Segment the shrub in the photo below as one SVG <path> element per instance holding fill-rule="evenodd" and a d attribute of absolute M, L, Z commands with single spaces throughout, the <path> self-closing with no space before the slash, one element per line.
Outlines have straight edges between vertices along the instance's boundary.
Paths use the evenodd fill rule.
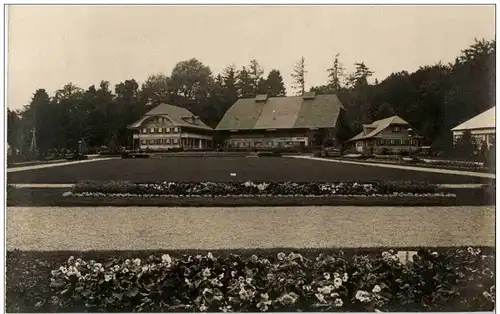
<path fill-rule="evenodd" d="M 454 311 L 490 311 L 494 309 L 495 292 L 494 255 L 483 255 L 479 249 L 420 250 L 409 262 L 401 261 L 395 251 L 390 250 L 381 254 L 345 256 L 341 251 L 328 254 L 322 253 L 309 258 L 297 253 L 245 257 L 233 254 L 226 256 L 203 255 L 172 257 L 166 254 L 152 255 L 145 259 L 116 257 L 96 261 L 70 257 L 66 262 L 58 263 L 51 260 L 14 260 L 8 257 L 7 301 L 8 311 L 67 312 L 185 312 L 216 312 L 223 311 L 246 312 L 273 311 L 347 311 L 351 312 L 372 311 Z M 16 300 L 21 300 L 26 308 L 22 309 Z"/>
<path fill-rule="evenodd" d="M 434 184 L 430 184 L 424 181 L 392 181 L 394 182 L 386 181 L 381 181 L 378 185 L 378 190 L 381 194 L 404 193 L 414 193 L 418 194 L 425 193 L 438 193 L 438 186 Z"/>
<path fill-rule="evenodd" d="M 78 193 L 88 192 L 89 193 L 133 193 L 138 192 L 138 185 L 128 181 L 94 181 L 90 180 L 88 181 L 81 181 L 77 183 L 73 186 L 73 192 Z"/>

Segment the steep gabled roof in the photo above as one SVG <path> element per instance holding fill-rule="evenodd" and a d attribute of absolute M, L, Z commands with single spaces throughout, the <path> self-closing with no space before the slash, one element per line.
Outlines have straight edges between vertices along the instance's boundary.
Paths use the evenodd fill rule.
<path fill-rule="evenodd" d="M 166 104 L 160 104 L 148 112 L 139 120 L 128 127 L 131 128 L 137 128 L 147 119 L 153 116 L 162 116 L 167 117 L 177 126 L 186 126 L 203 129 L 212 130 L 212 129 L 199 119 L 196 120 L 196 124 L 192 122 L 191 118 L 193 117 L 197 118 L 195 115 L 188 110 L 184 108 L 172 105 Z"/>
<path fill-rule="evenodd" d="M 496 128 L 495 117 L 495 110 L 496 106 L 493 107 L 478 115 L 451 129 L 453 131 L 458 131 L 478 129 L 487 128 Z"/>
<path fill-rule="evenodd" d="M 369 125 L 364 125 L 367 127 L 375 128 L 371 132 L 365 135 L 364 131 L 355 136 L 347 141 L 347 142 L 357 140 L 372 138 L 391 125 L 397 124 L 400 125 L 409 125 L 409 123 L 403 119 L 398 116 L 394 116 L 375 121 Z"/>
<path fill-rule="evenodd" d="M 342 104 L 336 95 L 308 95 L 308 97 L 297 96 L 289 97 L 274 97 L 263 100 L 263 97 L 239 99 L 231 106 L 217 126 L 216 130 L 251 130 L 274 129 L 309 128 L 328 128 L 335 127 L 339 116 L 340 110 L 344 108 Z"/>

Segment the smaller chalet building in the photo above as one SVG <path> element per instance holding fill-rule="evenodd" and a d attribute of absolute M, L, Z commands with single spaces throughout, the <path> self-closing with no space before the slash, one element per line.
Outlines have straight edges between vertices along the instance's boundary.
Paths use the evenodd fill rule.
<path fill-rule="evenodd" d="M 353 144 L 358 152 L 369 152 L 372 148 L 374 153 L 380 153 L 385 150 L 388 153 L 393 153 L 408 152 L 410 148 L 413 152 L 421 147 L 423 138 L 420 134 L 413 129 L 411 139 L 408 130 L 411 126 L 408 122 L 398 116 L 394 116 L 376 121 L 372 123 L 363 125 L 363 131 L 346 142 Z"/>
<path fill-rule="evenodd" d="M 204 149 L 212 147 L 213 143 L 213 129 L 206 125 L 196 116 L 186 109 L 172 105 L 166 104 L 160 104 L 145 114 L 141 119 L 129 126 L 130 129 L 134 130 L 133 139 L 133 149 L 139 149 L 144 150 L 148 149 L 155 150 L 164 150 L 180 148 L 185 149 Z"/>
<path fill-rule="evenodd" d="M 239 99 L 230 107 L 216 128 L 217 132 L 223 137 L 228 148 L 255 150 L 263 150 L 272 148 L 309 147 L 316 147 L 324 144 L 326 140 L 334 140 L 336 132 L 337 123 L 345 109 L 336 95 L 316 95 L 312 92 L 302 96 L 286 97 L 273 97 L 269 98 L 265 95 L 258 95 L 254 98 Z"/>
<path fill-rule="evenodd" d="M 495 111 L 496 107 L 492 107 L 486 111 L 470 119 L 451 129 L 453 133 L 453 142 L 456 143 L 461 137 L 466 130 L 470 131 L 471 136 L 474 137 L 478 150 L 482 145 L 485 140 L 489 148 L 495 142 L 496 130 L 495 115 Z"/>

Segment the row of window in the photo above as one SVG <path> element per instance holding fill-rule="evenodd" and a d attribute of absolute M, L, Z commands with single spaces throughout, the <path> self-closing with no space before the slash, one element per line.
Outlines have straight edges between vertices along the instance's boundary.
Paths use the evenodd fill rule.
<path fill-rule="evenodd" d="M 282 147 L 293 146 L 295 142 L 289 141 L 278 141 L 276 142 L 271 140 L 257 141 L 243 141 L 233 140 L 229 142 L 229 143 L 231 147 L 239 148 L 243 148 L 247 147 L 251 148 L 268 147 Z"/>
<path fill-rule="evenodd" d="M 409 139 L 378 139 L 377 141 L 377 145 L 382 145 L 380 146 L 389 145 L 409 145 Z M 417 145 L 418 143 L 416 139 L 412 139 L 411 141 L 411 145 Z"/>
<path fill-rule="evenodd" d="M 179 143 L 179 139 L 178 138 L 174 138 L 170 139 L 171 138 L 167 138 L 165 139 L 155 139 L 145 140 L 141 140 L 141 144 L 144 145 L 162 145 L 167 144 L 165 145 L 173 144 L 177 144 Z"/>
<path fill-rule="evenodd" d="M 141 133 L 144 134 L 155 134 L 172 133 L 176 133 L 180 132 L 180 129 L 178 127 L 170 128 L 163 128 L 155 127 L 151 127 L 149 128 L 142 128 Z"/>

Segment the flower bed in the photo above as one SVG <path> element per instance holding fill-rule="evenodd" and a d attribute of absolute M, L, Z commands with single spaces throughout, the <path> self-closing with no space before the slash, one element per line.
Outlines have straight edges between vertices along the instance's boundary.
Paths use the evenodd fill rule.
<path fill-rule="evenodd" d="M 7 311 L 64 312 L 127 312 L 140 311 L 155 312 L 208 311 L 212 312 L 227 311 L 255 312 L 260 311 L 424 311 L 493 311 L 495 296 L 494 253 L 482 253 L 480 249 L 458 249 L 422 250 L 411 258 L 401 260 L 393 250 L 369 255 L 360 253 L 347 257 L 341 251 L 331 254 L 326 252 L 312 256 L 295 253 L 274 255 L 264 254 L 245 256 L 231 254 L 216 256 L 212 254 L 191 256 L 185 255 L 176 257 L 161 253 L 145 258 L 122 256 L 118 253 L 107 259 L 93 261 L 71 257 L 65 262 L 44 257 L 27 259 L 21 253 L 9 252 L 7 256 Z"/>
<path fill-rule="evenodd" d="M 204 182 L 199 183 L 165 182 L 138 184 L 127 181 L 84 181 L 76 184 L 72 190 L 62 193 L 62 204 L 69 206 L 86 206 L 98 203 L 103 206 L 136 206 L 140 205 L 157 206 L 346 206 L 350 205 L 365 206 L 446 206 L 456 205 L 456 195 L 451 193 L 438 193 L 437 185 L 420 182 L 414 182 L 346 183 L 319 183 L 309 182 L 305 183 L 285 182 L 280 183 L 232 182 L 226 183 Z"/>
<path fill-rule="evenodd" d="M 420 166 L 425 167 L 442 169 L 459 170 L 470 171 L 487 172 L 490 170 L 487 166 L 486 168 L 483 163 L 475 162 L 470 162 L 447 160 L 418 159 L 414 159 L 410 161 L 403 158 L 393 159 L 395 158 L 387 158 L 376 156 L 375 158 L 366 160 L 372 162 L 377 162 L 395 164 L 405 164 L 410 163 L 414 166 Z"/>
<path fill-rule="evenodd" d="M 308 182 L 304 183 L 288 182 L 280 183 L 252 182 L 248 181 L 243 183 L 235 182 L 222 183 L 210 182 L 193 183 L 163 182 L 144 184 L 138 184 L 127 181 L 83 181 L 74 185 L 70 195 L 102 196 L 106 195 L 129 196 L 139 195 L 144 196 L 183 197 L 227 197 L 236 196 L 295 197 L 356 196 L 361 195 L 366 196 L 393 195 L 436 194 L 438 189 L 436 185 L 419 182 L 408 181 L 404 182 L 383 182 L 359 184 L 355 182 L 351 183 L 322 183 Z"/>

